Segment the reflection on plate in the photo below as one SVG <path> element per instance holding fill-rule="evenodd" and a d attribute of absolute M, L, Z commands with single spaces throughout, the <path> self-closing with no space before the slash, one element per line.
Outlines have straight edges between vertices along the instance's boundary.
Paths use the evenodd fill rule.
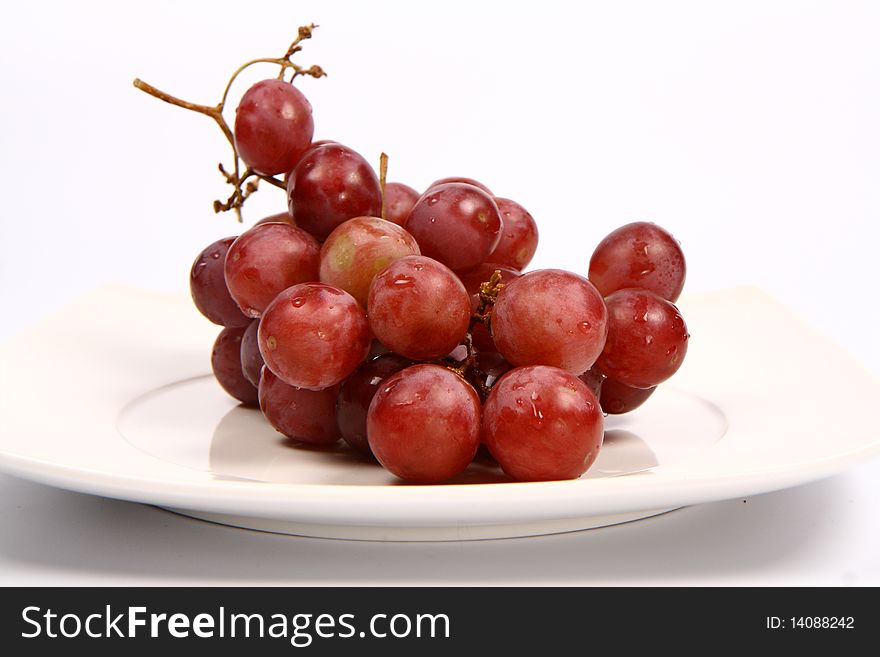
<path fill-rule="evenodd" d="M 0 471 L 66 489 L 163 506 L 195 517 L 260 529 L 317 536 L 372 539 L 439 540 L 518 536 L 580 529 L 644 517 L 672 508 L 776 490 L 829 476 L 880 452 L 880 440 L 871 413 L 880 395 L 880 385 L 856 361 L 759 289 L 740 289 L 686 298 L 679 302 L 693 337 L 683 369 L 631 415 L 608 418 L 605 444 L 595 465 L 579 481 L 512 483 L 491 463 L 479 462 L 452 483 L 436 486 L 402 485 L 381 468 L 341 448 L 318 450 L 295 445 L 272 430 L 256 411 L 237 407 L 204 373 L 217 328 L 198 317 L 189 300 L 118 287 L 103 287 L 77 302 L 0 346 Z M 848 381 L 846 386 L 816 386 L 814 362 L 823 362 L 822 380 Z"/>
<path fill-rule="evenodd" d="M 339 444 L 326 448 L 309 447 L 287 439 L 272 428 L 258 410 L 232 405 L 222 394 L 211 376 L 207 375 L 167 385 L 138 397 L 123 409 L 118 420 L 118 429 L 126 441 L 147 453 L 170 463 L 207 472 L 218 478 L 287 484 L 374 485 L 401 484 L 399 480 L 372 461 Z M 668 386 L 659 390 L 637 415 L 607 417 L 605 440 L 597 460 L 583 478 L 588 479 L 635 474 L 649 470 L 660 464 L 669 465 L 697 456 L 700 451 L 710 448 L 723 437 L 727 424 L 723 414 L 708 402 Z M 505 475 L 486 461 L 478 460 L 464 473 L 446 484 L 510 482 Z M 677 417 L 688 417 L 687 423 L 675 422 Z"/>

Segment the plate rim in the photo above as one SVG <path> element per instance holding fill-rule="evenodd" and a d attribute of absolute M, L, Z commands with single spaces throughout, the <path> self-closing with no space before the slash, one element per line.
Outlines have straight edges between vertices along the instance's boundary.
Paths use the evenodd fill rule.
<path fill-rule="evenodd" d="M 376 525 L 405 521 L 410 525 L 475 524 L 543 519 L 550 517 L 567 518 L 703 503 L 781 489 L 830 476 L 880 453 L 880 436 L 863 440 L 850 449 L 781 465 L 756 464 L 733 471 L 717 468 L 725 450 L 711 450 L 685 462 L 619 477 L 549 482 L 468 483 L 419 486 L 408 485 L 394 486 L 256 482 L 220 480 L 208 473 L 165 462 L 130 445 L 117 432 L 118 440 L 132 450 L 125 456 L 143 466 L 137 474 L 115 472 L 48 460 L 6 449 L 0 443 L 0 472 L 72 491 L 171 507 L 327 524 Z M 6 355 L 10 343 L 41 327 L 54 326 L 65 311 L 77 310 L 80 303 L 112 300 L 139 310 L 139 304 L 157 304 L 176 313 L 183 307 L 181 297 L 117 285 L 102 286 L 71 303 L 66 309 L 0 344 L 0 356 Z M 750 286 L 693 295 L 710 299 L 742 296 L 775 303 L 791 314 L 787 307 L 759 288 Z M 730 427 L 720 446 L 734 442 L 742 430 L 728 417 Z M 717 399 L 697 394 L 700 398 L 727 410 Z M 189 326 L 197 319 L 187 316 L 180 320 Z M 827 337 L 819 335 L 825 343 L 838 349 Z M 850 357 L 851 362 L 866 372 L 862 364 Z M 681 389 L 690 394 L 696 394 L 686 386 Z M 165 383 L 182 373 L 164 378 Z M 813 328 L 800 320 L 805 329 Z"/>

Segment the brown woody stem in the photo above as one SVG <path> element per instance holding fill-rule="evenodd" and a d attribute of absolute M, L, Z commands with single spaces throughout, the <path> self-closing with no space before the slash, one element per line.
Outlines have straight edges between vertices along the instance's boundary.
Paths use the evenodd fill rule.
<path fill-rule="evenodd" d="M 209 116 L 215 120 L 218 124 L 230 143 L 234 145 L 234 136 L 222 114 L 223 104 L 212 107 L 193 103 L 180 99 L 157 88 L 137 78 L 132 82 L 136 88 L 167 103 Z"/>
<path fill-rule="evenodd" d="M 386 182 L 389 156 L 386 153 L 382 152 L 380 158 L 379 178 L 381 197 L 381 212 L 380 216 L 382 219 L 386 219 Z"/>

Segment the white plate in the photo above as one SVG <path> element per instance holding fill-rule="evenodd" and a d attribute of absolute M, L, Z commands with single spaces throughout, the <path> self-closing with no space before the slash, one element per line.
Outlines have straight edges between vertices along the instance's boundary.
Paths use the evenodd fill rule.
<path fill-rule="evenodd" d="M 880 396 L 880 385 L 856 361 L 758 289 L 740 289 L 685 298 L 680 305 L 693 335 L 684 368 L 633 415 L 608 418 L 608 433 L 599 460 L 580 481 L 513 484 L 487 465 L 475 465 L 450 485 L 402 486 L 383 470 L 342 450 L 313 450 L 293 446 L 261 420 L 258 412 L 236 406 L 208 376 L 210 347 L 218 329 L 199 316 L 188 300 L 119 287 L 104 287 L 0 346 L 0 470 L 46 484 L 77 491 L 158 505 L 195 517 L 256 529 L 325 537 L 398 540 L 454 540 L 528 535 L 588 528 L 645 517 L 681 506 L 755 494 L 811 481 L 835 473 L 880 451 L 880 438 L 871 414 Z"/>

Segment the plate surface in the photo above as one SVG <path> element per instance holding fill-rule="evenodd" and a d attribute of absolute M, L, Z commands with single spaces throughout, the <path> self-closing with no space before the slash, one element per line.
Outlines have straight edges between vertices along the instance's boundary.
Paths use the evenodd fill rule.
<path fill-rule="evenodd" d="M 199 316 L 187 299 L 108 285 L 0 346 L 0 470 L 61 488 L 163 506 L 194 517 L 267 531 L 341 538 L 403 540 L 455 540 L 528 535 L 589 528 L 641 518 L 681 506 L 766 492 L 826 477 L 880 452 L 880 436 L 868 414 L 880 396 L 880 385 L 856 361 L 759 289 L 747 288 L 687 297 L 679 303 L 693 337 L 683 369 L 634 414 L 608 418 L 606 440 L 597 463 L 578 481 L 515 484 L 487 463 L 476 463 L 453 482 L 438 486 L 403 486 L 381 468 L 342 449 L 306 449 L 282 438 L 261 419 L 259 412 L 235 405 L 208 376 L 210 347 L 218 329 Z"/>

